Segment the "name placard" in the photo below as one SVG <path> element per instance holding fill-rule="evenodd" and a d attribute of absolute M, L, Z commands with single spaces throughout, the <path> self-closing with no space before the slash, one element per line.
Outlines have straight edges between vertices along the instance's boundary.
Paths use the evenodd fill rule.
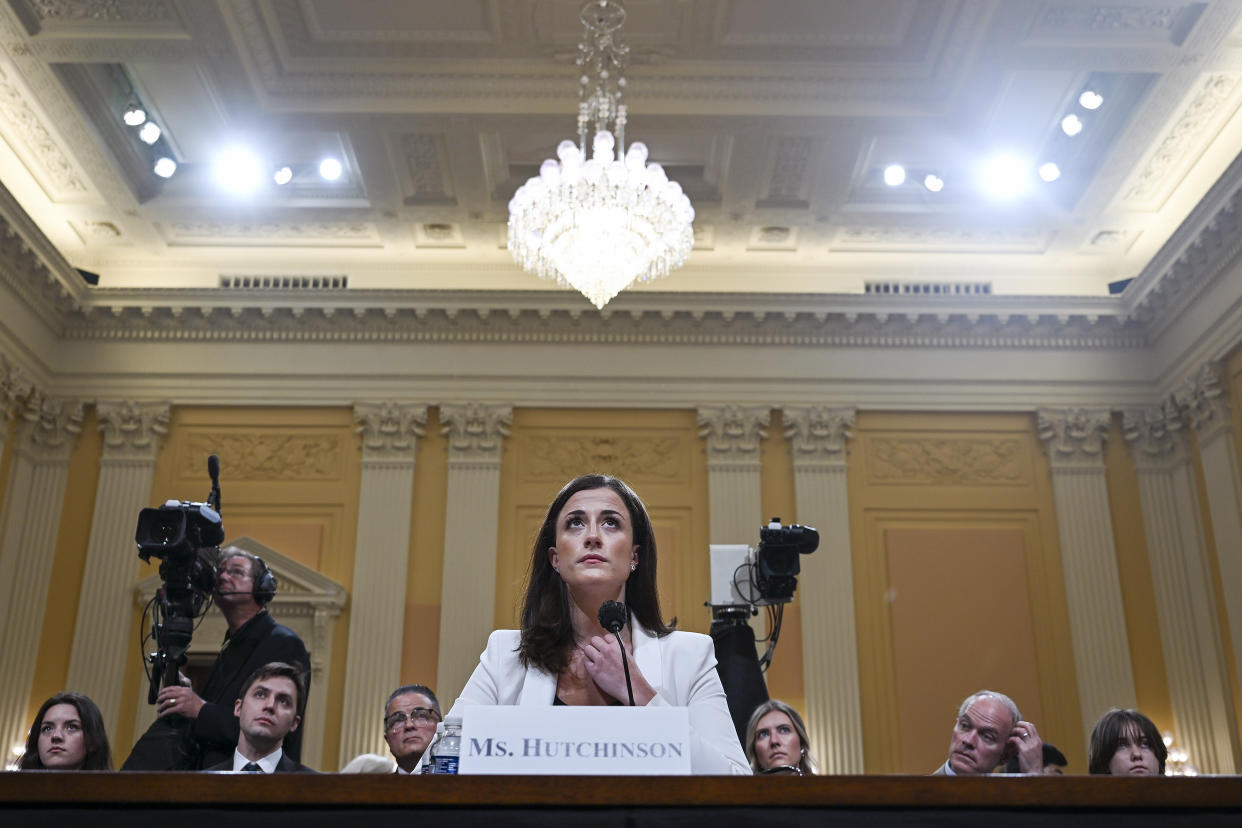
<path fill-rule="evenodd" d="M 458 774 L 571 775 L 689 775 L 691 766 L 688 710 L 683 707 L 474 706 L 461 708 L 463 724 Z"/>

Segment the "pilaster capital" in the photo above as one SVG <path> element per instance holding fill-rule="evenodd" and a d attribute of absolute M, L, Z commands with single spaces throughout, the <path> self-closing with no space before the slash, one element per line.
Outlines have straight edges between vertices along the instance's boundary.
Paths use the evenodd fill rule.
<path fill-rule="evenodd" d="M 790 440 L 795 467 L 799 465 L 815 464 L 845 465 L 846 445 L 851 438 L 856 412 L 851 408 L 833 408 L 825 406 L 786 406 L 783 410 L 784 434 Z"/>
<path fill-rule="evenodd" d="M 512 417 L 512 406 L 505 404 L 465 403 L 461 404 L 443 404 L 439 406 L 441 431 L 448 439 L 449 461 L 499 461 L 504 438 L 508 436 Z"/>
<path fill-rule="evenodd" d="M 1173 396 L 1190 424 L 1196 431 L 1201 441 L 1209 438 L 1230 426 L 1230 408 L 1227 385 L 1222 378 L 1222 370 L 1219 362 L 1206 362 L 1187 378 Z"/>
<path fill-rule="evenodd" d="M 1188 455 L 1188 434 L 1185 429 L 1185 420 L 1173 400 L 1169 399 L 1160 405 L 1137 409 L 1123 410 L 1122 431 L 1137 469 L 1165 468 L 1185 459 Z"/>
<path fill-rule="evenodd" d="M 364 460 L 413 460 L 413 452 L 417 438 L 424 435 L 427 418 L 427 405 L 403 404 L 391 401 L 373 403 L 367 402 L 355 403 L 353 411 L 355 420 L 360 424 L 356 431 L 362 435 Z"/>
<path fill-rule="evenodd" d="M 716 461 L 728 462 L 741 460 L 758 462 L 760 441 L 768 436 L 765 429 L 770 419 L 770 409 L 765 406 L 750 406 L 726 405 L 722 406 L 705 406 L 698 409 L 699 436 L 705 437 L 709 463 Z"/>
<path fill-rule="evenodd" d="M 167 434 L 171 407 L 169 402 L 99 401 L 95 404 L 99 428 L 103 435 L 103 459 L 128 460 L 154 460 L 162 439 Z"/>
<path fill-rule="evenodd" d="M 32 390 L 32 385 L 25 377 L 21 369 L 7 360 L 4 356 L 0 353 L 0 427 L 6 425 L 10 420 L 19 415 L 20 405 L 30 394 Z M 4 436 L 0 435 L 0 441 Z"/>
<path fill-rule="evenodd" d="M 1103 468 L 1103 452 L 1111 416 L 1110 410 L 1106 408 L 1071 408 L 1067 409 L 1042 409 L 1037 411 L 1038 436 L 1044 442 L 1052 467 L 1083 466 Z"/>
<path fill-rule="evenodd" d="M 27 399 L 18 428 L 16 446 L 18 452 L 37 462 L 67 462 L 81 432 L 84 420 L 84 401 L 51 397 L 37 391 Z"/>

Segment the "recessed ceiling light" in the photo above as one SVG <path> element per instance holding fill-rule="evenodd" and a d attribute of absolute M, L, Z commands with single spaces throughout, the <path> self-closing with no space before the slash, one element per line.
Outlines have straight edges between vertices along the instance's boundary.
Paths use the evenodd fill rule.
<path fill-rule="evenodd" d="M 906 179 L 906 171 L 904 167 L 900 165 L 894 164 L 885 168 L 883 174 L 883 179 L 886 185 L 895 187 L 904 183 Z"/>
<path fill-rule="evenodd" d="M 213 163 L 213 175 L 220 186 L 227 191 L 237 194 L 244 194 L 253 189 L 264 177 L 263 168 L 258 158 L 250 151 L 242 147 L 229 147 L 218 156 Z"/>
<path fill-rule="evenodd" d="M 926 189 L 934 193 L 940 192 L 944 186 L 944 181 L 935 174 L 930 173 L 925 176 L 923 183 Z"/>
<path fill-rule="evenodd" d="M 342 171 L 342 165 L 336 158 L 326 158 L 321 161 L 319 165 L 319 173 L 322 178 L 329 181 L 334 181 L 340 178 Z"/>
<path fill-rule="evenodd" d="M 1072 137 L 1080 133 L 1083 128 L 1083 124 L 1080 118 L 1076 114 L 1071 114 L 1064 117 L 1061 122 L 1061 128 L 1065 135 Z"/>
<path fill-rule="evenodd" d="M 155 161 L 153 168 L 153 172 L 158 176 L 166 179 L 171 177 L 175 172 L 177 168 L 177 164 L 173 159 L 166 156 L 162 156 Z"/>
<path fill-rule="evenodd" d="M 292 168 L 286 165 L 276 169 L 273 175 L 274 182 L 278 185 L 284 185 L 288 183 L 292 180 L 293 174 Z"/>
<path fill-rule="evenodd" d="M 143 142 L 149 145 L 153 145 L 160 137 L 162 132 L 159 126 L 153 121 L 148 121 L 139 128 L 138 136 Z"/>
<path fill-rule="evenodd" d="M 147 117 L 145 110 L 135 101 L 131 101 L 124 112 L 122 117 L 125 124 L 129 126 L 140 126 L 146 121 Z"/>
<path fill-rule="evenodd" d="M 1013 198 L 1022 193 L 1028 184 L 1030 175 L 1030 167 L 1028 163 L 1012 155 L 1002 154 L 991 158 L 983 167 L 981 184 L 986 192 L 994 197 L 1004 199 Z"/>
<path fill-rule="evenodd" d="M 1053 162 L 1046 162 L 1039 167 L 1038 174 L 1043 181 L 1050 183 L 1057 180 L 1062 175 L 1058 165 Z"/>
<path fill-rule="evenodd" d="M 1091 110 L 1096 110 L 1103 104 L 1103 96 L 1093 90 L 1087 90 L 1082 92 L 1078 99 L 1079 103 L 1084 109 Z"/>

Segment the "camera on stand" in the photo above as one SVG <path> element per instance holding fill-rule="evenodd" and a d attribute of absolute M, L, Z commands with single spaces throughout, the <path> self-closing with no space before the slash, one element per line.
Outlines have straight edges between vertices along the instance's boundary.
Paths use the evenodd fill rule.
<path fill-rule="evenodd" d="M 741 740 L 751 712 L 769 698 L 762 674 L 770 664 L 781 631 L 784 605 L 792 600 L 796 590 L 801 556 L 816 551 L 820 537 L 814 528 L 795 524 L 786 526 L 774 517 L 760 532 L 759 546 L 755 548 L 745 545 L 711 545 L 711 599 L 708 603 L 712 611 L 711 635 L 714 642 L 718 669 L 735 727 Z M 755 636 L 748 619 L 759 613 L 759 607 L 766 607 L 769 617 L 766 652 L 761 658 L 757 653 Z"/>
<path fill-rule="evenodd" d="M 160 560 L 159 573 L 162 584 L 149 606 L 152 616 L 151 636 L 158 649 L 146 658 L 150 665 L 148 703 L 154 704 L 160 687 L 178 683 L 179 668 L 184 664 L 196 622 L 210 607 L 210 599 L 216 583 L 216 550 L 225 538 L 219 510 L 219 459 L 213 454 L 207 462 L 213 488 L 206 502 L 170 500 L 159 507 L 140 510 L 135 536 L 139 557 L 146 563 L 154 556 Z"/>

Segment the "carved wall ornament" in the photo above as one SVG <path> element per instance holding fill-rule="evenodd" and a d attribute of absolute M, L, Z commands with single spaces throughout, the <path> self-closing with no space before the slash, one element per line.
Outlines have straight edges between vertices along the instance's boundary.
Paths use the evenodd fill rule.
<path fill-rule="evenodd" d="M 18 427 L 16 444 L 17 450 L 38 462 L 67 462 L 81 432 L 84 420 L 84 401 L 50 397 L 36 391 L 27 399 Z"/>
<path fill-rule="evenodd" d="M 1110 409 L 1071 408 L 1058 410 L 1042 409 L 1037 412 L 1038 435 L 1046 447 L 1050 461 L 1054 468 L 1060 464 L 1089 464 L 1103 469 L 1103 453 L 1111 416 Z"/>
<path fill-rule="evenodd" d="M 336 480 L 341 476 L 343 465 L 343 442 L 339 437 L 320 434 L 245 432 L 191 433 L 182 445 L 177 464 L 179 478 L 194 480 L 205 479 L 206 461 L 213 452 L 220 458 L 222 479 L 249 481 L 320 480 Z"/>
<path fill-rule="evenodd" d="M 10 420 L 19 415 L 20 405 L 32 392 L 32 385 L 25 377 L 21 369 L 7 360 L 4 356 L 0 353 L 0 428 L 5 428 Z"/>
<path fill-rule="evenodd" d="M 715 460 L 753 459 L 757 463 L 760 441 L 768 436 L 765 429 L 770 419 L 770 409 L 765 406 L 724 405 L 699 407 L 698 412 L 699 435 L 705 438 L 709 463 Z"/>
<path fill-rule="evenodd" d="M 416 439 L 424 435 L 427 416 L 427 406 L 392 402 L 375 403 L 355 403 L 354 416 L 359 425 L 356 431 L 363 436 L 364 457 L 372 458 L 407 459 L 413 462 L 413 455 Z"/>
<path fill-rule="evenodd" d="M 1045 5 L 1036 24 L 1037 28 L 1068 30 L 1079 29 L 1094 31 L 1132 32 L 1150 30 L 1169 31 L 1179 19 L 1186 6 L 1160 6 L 1156 7 L 1125 4 L 1086 4 L 1077 2 Z"/>
<path fill-rule="evenodd" d="M 1024 448 L 1021 440 L 1013 438 L 943 438 L 873 437 L 865 441 L 867 468 L 871 482 L 881 484 L 1020 485 L 1029 482 L 1030 474 L 1024 461 Z"/>
<path fill-rule="evenodd" d="M 1191 375 L 1173 395 L 1174 399 L 1190 426 L 1194 428 L 1202 440 L 1224 428 L 1229 428 L 1231 421 L 1227 385 L 1222 379 L 1222 369 L 1219 363 L 1209 362 L 1202 365 Z"/>
<path fill-rule="evenodd" d="M 657 478 L 668 482 L 684 476 L 682 442 L 676 437 L 645 437 L 533 436 L 522 443 L 521 473 L 524 480 L 543 480 L 566 481 L 581 474 L 597 472 L 626 479 L 639 478 Z"/>
<path fill-rule="evenodd" d="M 826 406 L 787 406 L 782 410 L 785 434 L 791 441 L 794 464 L 818 461 L 829 461 L 844 464 L 847 442 L 853 438 L 852 430 L 855 420 L 855 410 L 851 408 L 834 408 Z"/>
<path fill-rule="evenodd" d="M 1170 398 L 1160 405 L 1143 408 L 1127 409 L 1123 411 L 1122 432 L 1137 468 L 1164 467 L 1188 458 L 1189 438 L 1184 417 L 1175 402 Z"/>
<path fill-rule="evenodd" d="M 439 408 L 442 434 L 448 438 L 449 462 L 460 461 L 499 461 L 504 438 L 508 436 L 512 417 L 512 406 L 504 404 L 464 403 L 460 404 L 441 404 Z"/>
<path fill-rule="evenodd" d="M 25 0 L 25 5 L 42 21 L 66 22 L 111 23 L 160 23 L 175 20 L 175 15 L 167 0 Z"/>
<path fill-rule="evenodd" d="M 42 175 L 59 197 L 80 197 L 90 191 L 76 165 L 62 149 L 60 144 L 44 124 L 41 116 L 32 109 L 25 95 L 7 74 L 0 67 L 0 111 L 3 115 L 4 134 L 12 140 L 33 163 L 33 169 Z"/>
<path fill-rule="evenodd" d="M 1216 73 L 1203 80 L 1196 95 L 1184 109 L 1135 178 L 1123 201 L 1127 204 L 1158 201 L 1160 195 L 1175 186 L 1180 179 L 1178 172 L 1192 163 L 1197 154 L 1191 152 L 1195 143 L 1204 140 L 1204 130 L 1225 103 L 1231 100 L 1242 76 L 1235 73 Z"/>
<path fill-rule="evenodd" d="M 105 459 L 135 459 L 154 460 L 162 438 L 167 434 L 171 407 L 169 402 L 138 403 L 134 401 L 97 401 L 96 412 L 100 430 L 103 434 L 103 452 Z"/>

